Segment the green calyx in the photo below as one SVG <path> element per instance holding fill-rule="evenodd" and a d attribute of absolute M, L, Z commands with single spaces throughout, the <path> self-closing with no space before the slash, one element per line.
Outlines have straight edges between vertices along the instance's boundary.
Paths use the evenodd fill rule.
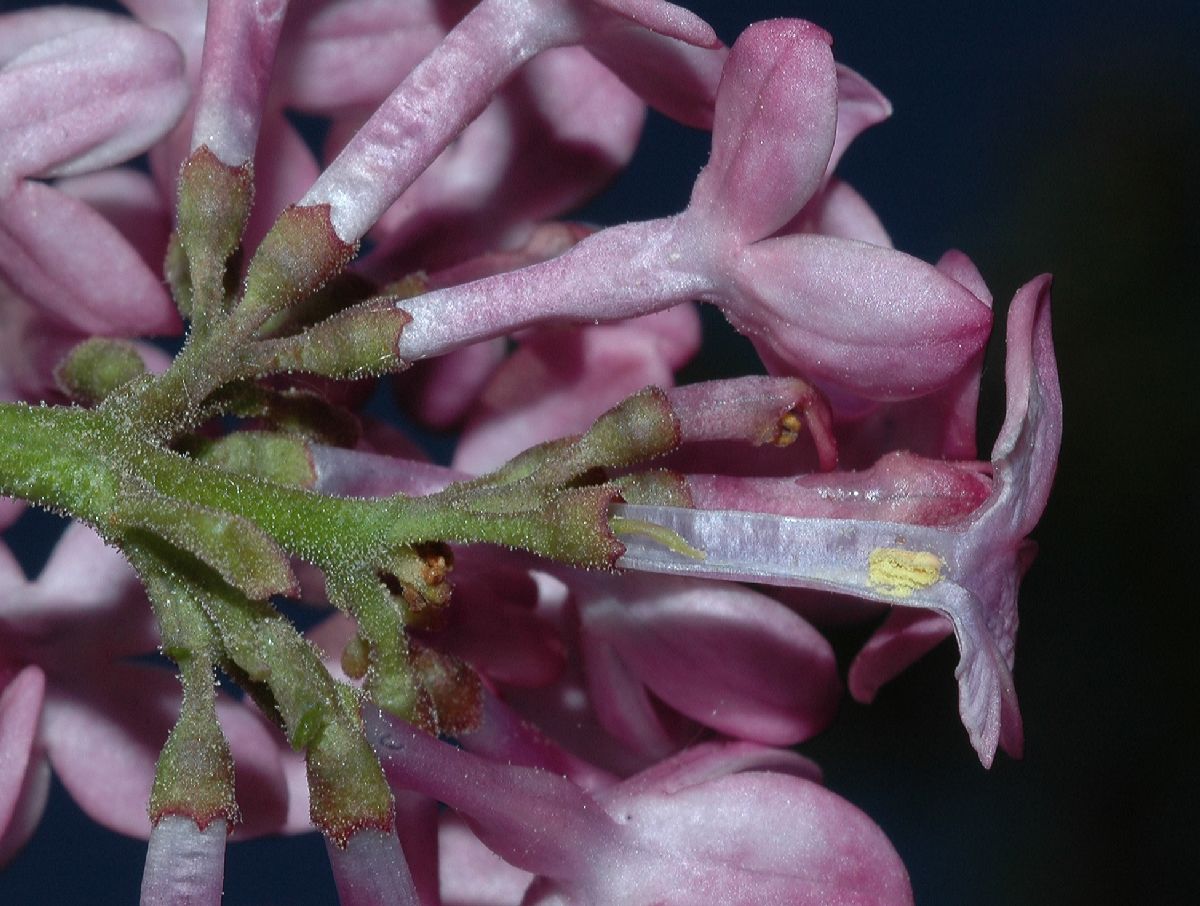
<path fill-rule="evenodd" d="M 179 717 L 162 750 L 157 764 L 149 807 L 151 821 L 155 823 L 165 815 L 182 815 L 193 819 L 202 830 L 213 820 L 224 819 L 230 829 L 239 821 L 239 813 L 234 793 L 234 765 L 228 744 L 221 731 L 216 716 L 212 664 L 200 657 L 180 657 L 180 679 L 185 689 Z"/>
<path fill-rule="evenodd" d="M 381 298 L 342 311 L 296 335 L 259 343 L 260 356 L 256 366 L 264 372 L 302 372 L 337 378 L 358 379 L 402 370 L 407 365 L 396 355 L 396 347 L 401 333 L 412 318 L 391 300 Z"/>
<path fill-rule="evenodd" d="M 255 330 L 273 315 L 291 308 L 314 293 L 344 268 L 357 251 L 356 245 L 343 242 L 336 234 L 332 224 L 328 205 L 294 206 L 283 212 L 256 251 L 249 266 L 242 299 L 234 314 L 244 331 Z"/>
<path fill-rule="evenodd" d="M 204 145 L 191 154 L 182 166 L 178 183 L 177 228 L 179 255 L 175 258 L 169 254 L 166 268 L 170 284 L 187 287 L 186 315 L 192 319 L 194 330 L 204 334 L 224 310 L 226 302 L 227 267 L 238 248 L 251 211 L 253 199 L 253 167 L 249 162 L 237 167 L 224 164 Z"/>

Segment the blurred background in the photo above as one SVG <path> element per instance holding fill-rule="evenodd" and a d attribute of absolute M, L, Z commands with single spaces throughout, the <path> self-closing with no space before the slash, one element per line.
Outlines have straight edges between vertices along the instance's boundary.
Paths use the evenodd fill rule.
<path fill-rule="evenodd" d="M 830 787 L 875 818 L 908 865 L 919 905 L 1200 903 L 1194 860 L 1200 854 L 1197 716 L 1197 517 L 1200 513 L 1200 474 L 1191 462 L 1200 430 L 1195 378 L 1200 234 L 1200 6 L 1193 0 L 1149 2 L 847 2 L 843 0 L 691 0 L 727 43 L 751 20 L 783 15 L 810 18 L 833 33 L 837 58 L 864 74 L 894 102 L 895 116 L 856 141 L 839 172 L 872 203 L 899 248 L 931 261 L 952 246 L 970 254 L 995 292 L 998 320 L 1017 286 L 1041 272 L 1054 272 L 1054 324 L 1065 406 L 1065 440 L 1054 495 L 1035 535 L 1041 551 L 1022 588 L 1016 682 L 1026 726 L 1026 755 L 1020 762 L 1000 755 L 990 772 L 980 766 L 957 719 L 953 645 L 944 645 L 884 690 L 870 708 L 847 700 L 834 727 L 802 749 L 822 764 Z M 145 845 L 99 831 L 56 788 L 47 819 L 23 854 L 0 876 L 0 904 L 135 901 Z M 653 118 L 635 164 L 585 216 L 601 223 L 679 211 L 707 154 L 707 137 Z M 226 874 L 227 904 L 299 904 L 336 902 L 321 842 L 313 835 L 296 841 L 264 840 L 231 847 Z M 989 450 L 1003 412 L 1002 349 L 994 343 L 986 374 L 980 448 Z M 848 656 L 862 635 L 837 640 Z M 713 343 L 727 342 L 713 324 Z"/>

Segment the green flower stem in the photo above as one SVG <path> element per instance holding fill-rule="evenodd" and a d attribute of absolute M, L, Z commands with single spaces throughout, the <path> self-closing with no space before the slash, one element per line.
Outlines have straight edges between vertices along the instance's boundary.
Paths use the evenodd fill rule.
<path fill-rule="evenodd" d="M 232 381 L 245 376 L 246 367 L 244 362 L 245 340 L 228 333 L 217 331 L 200 338 L 196 333 L 189 336 L 183 348 L 166 371 L 158 376 L 147 376 L 130 382 L 107 398 L 100 408 L 127 424 L 130 431 L 149 441 L 166 443 L 200 422 L 206 415 L 205 403 L 214 392 Z"/>
<path fill-rule="evenodd" d="M 234 767 L 230 750 L 217 719 L 213 675 L 221 646 L 214 628 L 198 601 L 198 590 L 181 578 L 172 564 L 171 550 L 152 537 L 141 539 L 133 537 L 125 548 L 147 589 L 160 628 L 164 653 L 177 664 L 184 695 L 179 716 L 159 756 L 150 801 L 150 818 L 155 822 L 167 815 L 182 815 L 193 819 L 202 831 L 212 820 L 223 819 L 230 828 L 239 820 L 234 784 Z"/>
<path fill-rule="evenodd" d="M 287 552 L 328 570 L 353 567 L 378 568 L 387 562 L 389 552 L 424 541 L 488 542 L 517 547 L 569 563 L 588 566 L 607 566 L 620 554 L 604 519 L 615 492 L 601 487 L 570 489 L 557 494 L 540 488 L 534 505 L 515 512 L 488 505 L 488 490 L 479 491 L 479 507 L 473 506 L 472 495 L 453 490 L 420 498 L 349 499 L 333 497 L 223 470 L 137 439 L 123 420 L 101 410 L 0 404 L 0 493 L 17 496 L 86 521 L 111 540 L 120 530 L 121 499 L 150 492 L 170 507 L 173 502 L 234 514 L 252 522 Z"/>
<path fill-rule="evenodd" d="M 54 511 L 67 513 L 93 525 L 99 525 L 113 508 L 123 483 L 122 476 L 97 458 L 100 449 L 93 445 L 93 433 L 88 429 L 93 415 L 83 409 L 35 407 L 19 403 L 0 403 L 0 493 L 21 498 Z"/>
<path fill-rule="evenodd" d="M 207 610 L 217 627 L 231 662 L 253 683 L 268 687 L 276 710 L 293 748 L 305 750 L 311 796 L 311 816 L 314 824 L 340 845 L 362 827 L 392 828 L 393 800 L 378 761 L 362 733 L 358 715 L 360 703 L 358 692 L 333 680 L 322 664 L 319 653 L 299 634 L 287 619 L 263 602 L 250 601 L 226 585 L 219 592 L 206 597 Z"/>
<path fill-rule="evenodd" d="M 359 693 L 335 681 L 327 672 L 316 649 L 300 635 L 292 624 L 265 602 L 249 600 L 194 559 L 180 556 L 157 538 L 133 538 L 126 548 L 151 591 L 152 599 L 170 602 L 166 625 L 190 637 L 202 635 L 203 624 L 231 673 L 244 679 L 250 690 L 269 691 L 269 712 L 277 715 L 293 748 L 305 750 L 312 796 L 312 821 L 336 842 L 341 843 L 358 828 L 369 827 L 391 830 L 393 809 L 391 794 L 377 760 L 363 736 L 358 715 Z M 168 744 L 162 759 L 171 758 L 164 789 L 177 790 L 187 782 L 187 775 L 173 768 L 175 762 L 200 770 L 208 765 L 189 762 L 213 750 L 212 735 L 196 731 L 207 727 L 189 711 L 187 693 L 179 725 L 186 728 L 177 751 Z M 204 668 L 209 697 L 212 693 L 211 668 Z M 180 665 L 199 663 L 201 658 L 184 659 Z"/>
<path fill-rule="evenodd" d="M 327 574 L 326 588 L 331 603 L 353 616 L 359 628 L 359 634 L 368 644 L 368 666 L 364 687 L 376 703 L 392 713 L 411 721 L 418 720 L 419 693 L 412 668 L 404 613 L 380 578 L 371 571 L 334 569 Z"/>

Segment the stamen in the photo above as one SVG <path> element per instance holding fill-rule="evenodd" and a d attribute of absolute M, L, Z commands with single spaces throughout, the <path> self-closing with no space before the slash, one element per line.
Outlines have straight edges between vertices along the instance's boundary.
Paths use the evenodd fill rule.
<path fill-rule="evenodd" d="M 677 554 L 699 561 L 705 560 L 707 556 L 706 552 L 689 544 L 682 536 L 663 526 L 643 520 L 619 516 L 609 516 L 609 526 L 615 535 L 641 535 L 649 538 Z"/>
<path fill-rule="evenodd" d="M 908 598 L 914 591 L 932 586 L 940 581 L 943 562 L 937 555 L 926 551 L 912 551 L 899 548 L 876 548 L 868 556 L 868 580 L 872 587 L 881 592 L 901 598 Z"/>

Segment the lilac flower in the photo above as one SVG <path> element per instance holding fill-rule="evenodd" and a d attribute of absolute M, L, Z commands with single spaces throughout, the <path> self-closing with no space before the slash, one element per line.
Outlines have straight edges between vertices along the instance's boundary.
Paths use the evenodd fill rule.
<path fill-rule="evenodd" d="M 489 762 L 438 742 L 405 725 L 369 717 L 369 730 L 392 784 L 442 800 L 466 817 L 485 844 L 515 866 L 538 876 L 526 891 L 524 903 L 602 902 L 614 904 L 656 902 L 679 904 L 723 902 L 815 904 L 843 900 L 884 904 L 912 902 L 906 873 L 881 831 L 855 809 L 810 780 L 784 772 L 799 767 L 783 753 L 748 758 L 745 749 L 714 747 L 685 753 L 591 797 L 563 778 L 539 770 Z"/>
<path fill-rule="evenodd" d="M 28 580 L 0 544 L 0 863 L 24 845 L 41 815 L 51 769 L 89 816 L 149 841 L 141 903 L 219 904 L 227 836 L 321 829 L 342 904 L 911 903 L 907 873 L 878 826 L 820 784 L 820 771 L 791 747 L 830 723 L 842 691 L 832 646 L 797 610 L 741 581 L 842 593 L 892 612 L 850 668 L 849 689 L 861 701 L 952 631 L 959 641 L 960 714 L 982 762 L 1023 742 L 1012 676 L 1017 586 L 1033 555 L 1027 536 L 1047 502 L 1062 425 L 1045 278 L 1018 291 L 1008 322 L 1008 414 L 989 463 L 975 462 L 974 413 L 992 298 L 961 252 L 929 265 L 898 251 L 868 203 L 834 173 L 849 143 L 892 111 L 884 95 L 833 58 L 829 34 L 799 19 L 756 24 L 727 50 L 699 17 L 661 0 L 124 0 L 136 20 L 62 7 L 0 16 L 0 401 L 71 393 L 76 357 L 52 370 L 79 338 L 174 331 L 185 313 L 191 333 L 165 377 L 128 380 L 126 355 L 88 411 L 0 405 L 4 419 L 39 438 L 0 445 L 1 487 L 85 518 L 141 569 L 181 680 L 145 661 L 161 640 L 129 568 L 90 531 L 73 523 L 37 580 Z M 630 161 L 648 106 L 712 133 L 712 153 L 679 215 L 604 229 L 557 223 Z M 395 388 L 420 419 L 463 428 L 451 470 L 427 464 L 408 438 L 360 413 L 373 385 L 334 388 L 333 376 L 383 373 L 419 363 Z M 770 375 L 674 385 L 701 339 L 695 301 L 713 303 L 756 346 Z M 302 636 L 266 598 L 298 590 L 288 558 L 302 558 L 305 599 L 345 608 Z M 328 118 L 325 171 L 284 115 L 288 109 Z M 213 693 L 213 666 L 222 665 L 287 733 L 286 743 L 256 708 Z M 152 177 L 115 166 L 146 151 Z M 453 745 L 375 710 L 376 704 L 455 741 Z M 0 500 L 0 528 L 10 525 L 21 505 Z M 152 373 L 164 355 L 134 345 Z M 587 572 L 521 551 L 612 570 Z M 336 500 L 400 493 L 427 499 Z M 289 369 L 315 372 L 302 390 Z"/>
<path fill-rule="evenodd" d="M 621 512 L 670 527 L 708 555 L 700 563 L 633 539 L 621 563 L 630 567 L 847 592 L 856 596 L 935 612 L 951 620 L 959 647 L 960 714 L 982 763 L 989 766 L 998 743 L 1015 756 L 1022 750 L 1022 729 L 1011 675 L 1017 619 L 1016 598 L 1018 582 L 1031 560 L 1032 548 L 1026 538 L 1044 509 L 1053 477 L 1061 434 L 1061 402 L 1050 330 L 1049 278 L 1038 278 L 1019 290 L 1008 313 L 1007 414 L 992 454 L 990 494 L 974 509 L 949 525 L 911 524 L 863 518 L 861 505 L 851 499 L 846 518 L 801 518 L 735 511 L 672 510 L 668 508 L 628 507 Z M 929 646 L 914 632 L 914 638 L 867 649 L 858 665 L 855 684 L 865 698 L 874 686 Z M 890 504 L 884 500 L 883 514 L 896 515 Z"/>
<path fill-rule="evenodd" d="M 773 235 L 795 217 L 822 184 L 836 136 L 838 81 L 825 33 L 808 23 L 780 20 L 751 27 L 737 42 L 727 60 L 717 100 L 712 157 L 698 179 L 687 211 L 675 217 L 599 231 L 556 260 L 508 274 L 430 293 L 404 303 L 413 320 L 400 339 L 397 352 L 408 361 L 438 354 L 470 343 L 537 324 L 621 319 L 658 310 L 695 298 L 718 304 L 738 329 L 750 335 L 805 378 L 875 400 L 915 398 L 946 385 L 980 352 L 990 326 L 990 311 L 967 288 L 933 268 L 893 250 L 856 241 L 801 234 Z"/>

